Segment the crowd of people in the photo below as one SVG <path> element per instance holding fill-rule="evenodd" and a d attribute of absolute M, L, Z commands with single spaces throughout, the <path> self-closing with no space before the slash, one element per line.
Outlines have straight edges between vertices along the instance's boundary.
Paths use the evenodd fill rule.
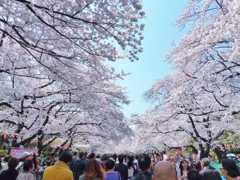
<path fill-rule="evenodd" d="M 234 161 L 230 159 L 225 159 L 221 161 L 220 168 L 221 173 L 216 169 L 210 166 L 211 160 L 208 158 L 204 158 L 199 161 L 193 158 L 184 158 L 178 155 L 172 156 L 163 160 L 162 155 L 157 153 L 156 154 L 120 155 L 112 154 L 114 155 L 109 155 L 105 154 L 101 156 L 93 153 L 89 154 L 84 152 L 76 153 L 78 152 L 70 153 L 69 151 L 65 151 L 57 158 L 55 153 L 45 155 L 44 161 L 34 154 L 27 152 L 23 152 L 20 159 L 8 155 L 0 159 L 0 180 L 220 180 L 224 179 L 229 180 L 238 180 L 240 175 L 238 167 Z"/>

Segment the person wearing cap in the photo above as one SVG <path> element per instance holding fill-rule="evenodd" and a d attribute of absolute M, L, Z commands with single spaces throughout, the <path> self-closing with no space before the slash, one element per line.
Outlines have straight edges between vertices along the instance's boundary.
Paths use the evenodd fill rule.
<path fill-rule="evenodd" d="M 210 166 L 210 162 L 211 162 L 209 158 L 202 158 L 204 159 L 200 159 L 202 160 L 200 161 L 203 168 L 203 169 L 200 173 L 201 176 L 203 180 L 222 180 L 222 179 L 219 172 L 214 168 Z"/>
<path fill-rule="evenodd" d="M 60 156 L 58 161 L 52 166 L 47 167 L 44 171 L 44 172 L 42 180 L 74 180 L 72 171 L 68 168 L 68 163 L 71 162 L 72 158 L 72 154 L 68 151 L 64 151 Z"/>
<path fill-rule="evenodd" d="M 20 173 L 23 172 L 23 166 L 24 162 L 28 160 L 32 160 L 33 158 L 33 153 L 27 152 L 23 152 L 21 158 L 19 159 L 20 161 L 17 167 L 16 166 L 16 170 Z"/>

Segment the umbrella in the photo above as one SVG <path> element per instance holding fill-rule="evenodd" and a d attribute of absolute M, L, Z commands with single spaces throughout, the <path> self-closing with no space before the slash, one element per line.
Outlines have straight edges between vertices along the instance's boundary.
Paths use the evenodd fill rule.
<path fill-rule="evenodd" d="M 229 157 L 236 157 L 236 155 L 232 153 L 230 153 L 225 156 Z"/>

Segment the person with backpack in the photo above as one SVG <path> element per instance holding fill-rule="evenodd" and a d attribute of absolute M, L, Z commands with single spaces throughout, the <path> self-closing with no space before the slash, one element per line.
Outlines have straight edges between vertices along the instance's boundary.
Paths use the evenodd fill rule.
<path fill-rule="evenodd" d="M 79 159 L 75 159 L 72 166 L 72 171 L 74 176 L 74 180 L 79 180 L 79 177 L 85 172 L 86 168 L 87 161 L 86 158 L 85 153 L 81 152 L 79 154 Z"/>

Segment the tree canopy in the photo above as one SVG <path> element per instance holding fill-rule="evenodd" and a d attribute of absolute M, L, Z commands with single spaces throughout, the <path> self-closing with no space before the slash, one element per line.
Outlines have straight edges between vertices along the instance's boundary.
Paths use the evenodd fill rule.
<path fill-rule="evenodd" d="M 105 63 L 108 61 L 114 61 L 118 59 L 128 57 L 131 61 L 138 60 L 137 54 L 142 51 L 141 42 L 144 25 L 139 23 L 138 20 L 145 17 L 140 0 L 126 1 L 68 0 L 64 1 L 46 0 L 41 1 L 33 0 L 29 1 L 23 0 L 3 0 L 0 5 L 0 81 L 1 85 L 0 94 L 0 125 L 3 132 L 14 132 L 14 146 L 37 138 L 39 142 L 39 148 L 43 148 L 42 140 L 47 139 L 53 140 L 59 138 L 72 144 L 91 138 L 98 138 L 97 141 L 107 138 L 118 140 L 122 137 L 123 133 L 131 133 L 131 129 L 123 123 L 124 116 L 121 110 L 121 104 L 128 104 L 129 101 L 124 88 L 116 85 L 114 80 L 125 77 L 126 73 L 116 73 L 114 69 Z"/>
<path fill-rule="evenodd" d="M 226 130 L 230 130 L 234 132 L 238 131 L 238 127 L 240 122 L 238 116 L 240 108 L 238 103 L 240 99 L 239 92 L 239 75 L 240 70 L 239 55 L 239 11 L 240 7 L 238 1 L 213 1 L 209 0 L 205 1 L 200 1 L 188 0 L 188 4 L 185 11 L 176 21 L 177 26 L 190 28 L 188 33 L 181 39 L 179 43 L 173 46 L 166 58 L 172 65 L 175 71 L 171 74 L 157 81 L 152 88 L 145 92 L 144 96 L 146 100 L 154 104 L 154 108 L 150 110 L 140 117 L 134 118 L 137 126 L 136 131 L 142 134 L 150 134 L 147 136 L 142 136 L 149 140 L 153 146 L 162 146 L 162 148 L 174 146 L 184 146 L 188 144 L 191 139 L 195 139 L 195 147 L 200 147 L 203 154 L 207 155 L 209 151 L 219 139 Z M 157 134 L 155 138 L 150 138 L 152 134 Z"/>

